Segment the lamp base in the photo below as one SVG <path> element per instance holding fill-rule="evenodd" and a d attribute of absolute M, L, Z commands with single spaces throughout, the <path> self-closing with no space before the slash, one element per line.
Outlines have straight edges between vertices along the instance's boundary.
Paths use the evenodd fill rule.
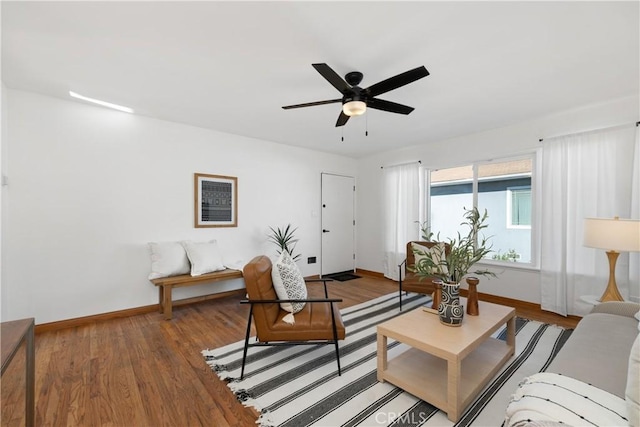
<path fill-rule="evenodd" d="M 600 299 L 601 302 L 612 301 L 624 301 L 624 300 L 619 291 L 615 279 L 615 267 L 619 252 L 613 251 L 608 251 L 606 252 L 609 262 L 609 281 L 605 290 Z"/>

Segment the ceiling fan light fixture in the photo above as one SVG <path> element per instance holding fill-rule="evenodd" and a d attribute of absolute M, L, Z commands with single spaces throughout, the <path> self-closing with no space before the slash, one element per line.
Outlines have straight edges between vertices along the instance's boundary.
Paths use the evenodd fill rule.
<path fill-rule="evenodd" d="M 350 116 L 358 116 L 364 114 L 367 106 L 365 102 L 361 101 L 353 100 L 343 104 L 343 111 L 345 115 Z"/>

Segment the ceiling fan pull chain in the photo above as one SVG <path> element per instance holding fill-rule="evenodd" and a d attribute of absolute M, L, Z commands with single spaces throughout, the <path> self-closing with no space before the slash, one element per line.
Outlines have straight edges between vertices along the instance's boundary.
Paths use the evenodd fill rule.
<path fill-rule="evenodd" d="M 365 124 L 366 124 L 365 131 L 365 136 L 368 136 L 368 115 L 366 115 L 365 120 L 366 121 Z"/>
<path fill-rule="evenodd" d="M 344 127 L 342 127 L 341 130 L 341 135 L 342 133 L 341 140 L 343 143 L 344 141 Z"/>

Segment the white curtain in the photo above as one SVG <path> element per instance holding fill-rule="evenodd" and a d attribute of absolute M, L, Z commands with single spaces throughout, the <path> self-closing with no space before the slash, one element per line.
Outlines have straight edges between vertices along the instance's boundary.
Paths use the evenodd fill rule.
<path fill-rule="evenodd" d="M 383 168 L 383 199 L 384 253 L 385 257 L 384 264 L 384 276 L 393 280 L 398 280 L 398 265 L 405 259 L 406 245 L 408 241 L 417 240 L 419 236 L 419 228 L 420 190 L 420 173 L 419 164 L 415 162 L 410 164 L 386 167 Z"/>
<path fill-rule="evenodd" d="M 632 188 L 631 207 L 631 218 L 636 219 L 640 219 L 640 128 L 636 122 L 633 168 Z M 629 262 L 630 270 L 629 274 L 630 292 L 630 299 L 636 302 L 640 301 L 640 253 L 629 253 Z"/>
<path fill-rule="evenodd" d="M 583 247 L 584 217 L 630 218 L 633 192 L 635 128 L 630 125 L 545 140 L 543 149 L 541 203 L 541 304 L 543 309 L 562 314 L 585 314 L 591 307 L 579 300 L 582 295 L 601 295 L 606 286 L 608 275 L 608 261 L 604 250 Z M 621 294 L 627 299 L 629 293 L 629 254 L 622 253 L 617 261 L 616 278 Z"/>

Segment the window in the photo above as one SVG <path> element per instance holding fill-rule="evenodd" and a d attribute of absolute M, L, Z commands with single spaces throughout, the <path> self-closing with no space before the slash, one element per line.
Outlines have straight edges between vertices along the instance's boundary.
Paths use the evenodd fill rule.
<path fill-rule="evenodd" d="M 526 228 L 531 228 L 531 186 L 525 187 L 512 187 L 507 189 L 507 216 L 508 220 L 507 225 L 508 228 L 517 228 L 521 227 Z"/>
<path fill-rule="evenodd" d="M 465 234 L 469 231 L 459 225 L 463 220 L 464 208 L 468 209 L 476 205 L 482 213 L 486 208 L 488 215 L 488 227 L 484 231 L 485 236 L 491 236 L 493 251 L 488 257 L 494 261 L 532 264 L 532 234 L 533 202 L 532 186 L 534 154 L 525 158 L 480 162 L 460 167 L 435 170 L 427 172 L 428 179 L 427 210 L 429 216 L 428 220 L 435 239 L 446 240 L 456 237 L 458 232 Z"/>

